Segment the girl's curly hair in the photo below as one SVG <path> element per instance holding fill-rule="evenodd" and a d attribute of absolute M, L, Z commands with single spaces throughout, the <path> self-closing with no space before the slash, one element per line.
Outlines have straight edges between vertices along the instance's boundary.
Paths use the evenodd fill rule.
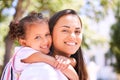
<path fill-rule="evenodd" d="M 42 13 L 31 12 L 31 13 L 23 18 L 19 21 L 12 21 L 9 26 L 9 37 L 13 40 L 21 38 L 25 38 L 25 35 L 26 27 L 32 24 L 37 23 L 45 22 L 48 23 L 48 22 L 47 18 L 44 18 L 42 14 Z"/>

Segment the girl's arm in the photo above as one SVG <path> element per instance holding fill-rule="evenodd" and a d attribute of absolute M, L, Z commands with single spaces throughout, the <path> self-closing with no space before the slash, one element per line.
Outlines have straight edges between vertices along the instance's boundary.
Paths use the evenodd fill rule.
<path fill-rule="evenodd" d="M 26 58 L 21 60 L 22 62 L 27 63 L 31 63 L 44 62 L 54 67 L 55 67 L 59 64 L 58 63 L 54 57 L 44 54 L 40 52 L 37 52 L 35 53 L 30 56 Z"/>
<path fill-rule="evenodd" d="M 62 72 L 68 79 L 73 80 L 79 80 L 78 77 L 77 73 L 76 72 L 72 66 L 70 65 L 67 64 L 69 63 L 65 63 L 62 61 L 60 63 L 60 59 L 61 60 L 63 59 L 61 58 L 63 56 L 61 56 L 59 57 L 58 55 L 59 62 L 58 60 L 51 56 L 44 54 L 40 52 L 39 52 L 32 54 L 32 55 L 25 59 L 20 60 L 25 63 L 33 63 L 40 62 L 44 62 L 49 64 L 55 68 L 60 69 Z M 64 56 L 64 59 L 70 59 L 68 60 L 73 61 L 73 59 L 71 58 L 65 58 Z M 77 64 L 73 62 L 74 63 L 70 62 L 73 64 Z"/>

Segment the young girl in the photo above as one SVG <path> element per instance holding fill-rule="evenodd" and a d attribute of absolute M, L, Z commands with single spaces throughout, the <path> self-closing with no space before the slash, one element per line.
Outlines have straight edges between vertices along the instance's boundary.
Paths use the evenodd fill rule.
<path fill-rule="evenodd" d="M 15 80 L 19 78 L 20 73 L 32 63 L 43 62 L 47 63 L 54 67 L 58 69 L 63 70 L 67 68 L 72 59 L 68 59 L 64 57 L 60 56 L 56 56 L 56 59 L 47 55 L 44 54 L 49 54 L 50 50 L 49 49 L 51 45 L 52 39 L 51 41 L 51 36 L 49 30 L 48 24 L 48 20 L 42 17 L 41 13 L 33 13 L 25 17 L 19 21 L 15 21 L 11 22 L 10 27 L 9 36 L 10 34 L 10 36 L 14 41 L 16 38 L 21 46 L 20 47 L 16 47 L 15 50 L 15 54 L 13 58 L 11 59 L 13 70 L 17 75 L 13 75 L 13 79 L 15 79 Z M 6 79 L 4 80 L 8 80 L 10 79 Z"/>

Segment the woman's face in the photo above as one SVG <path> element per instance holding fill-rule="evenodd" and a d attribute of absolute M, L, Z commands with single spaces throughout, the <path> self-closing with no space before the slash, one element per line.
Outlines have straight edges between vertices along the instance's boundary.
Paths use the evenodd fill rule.
<path fill-rule="evenodd" d="M 61 55 L 68 57 L 76 52 L 79 48 L 81 44 L 82 38 L 82 29 L 81 24 L 79 18 L 75 15 L 70 14 L 68 15 L 62 16 L 57 22 L 55 26 L 54 26 L 52 38 L 53 36 L 53 38 L 54 54 Z"/>

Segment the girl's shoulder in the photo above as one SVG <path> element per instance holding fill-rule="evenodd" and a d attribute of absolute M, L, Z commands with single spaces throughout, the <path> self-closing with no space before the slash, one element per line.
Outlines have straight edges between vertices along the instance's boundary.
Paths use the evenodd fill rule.
<path fill-rule="evenodd" d="M 15 48 L 15 53 L 25 53 L 23 52 L 27 53 L 31 53 L 38 52 L 38 51 L 30 47 L 18 46 L 16 47 Z"/>
<path fill-rule="evenodd" d="M 15 53 L 14 53 L 16 56 L 16 58 L 22 59 L 26 58 L 35 53 L 38 52 L 38 51 L 29 47 L 17 46 L 19 47 L 15 47 Z"/>

